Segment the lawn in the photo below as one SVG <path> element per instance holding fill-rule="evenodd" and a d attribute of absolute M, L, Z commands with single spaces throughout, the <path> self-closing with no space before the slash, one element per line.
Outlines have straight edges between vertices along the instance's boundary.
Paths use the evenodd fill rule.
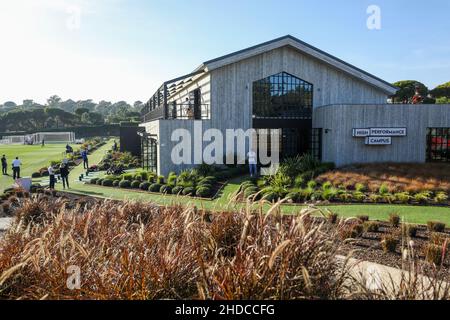
<path fill-rule="evenodd" d="M 13 182 L 11 164 L 13 160 L 17 155 L 22 162 L 21 173 L 21 177 L 30 177 L 33 172 L 43 167 L 48 167 L 50 160 L 60 160 L 65 149 L 65 144 L 47 144 L 46 146 L 36 145 L 29 146 L 27 145 L 0 145 L 0 157 L 4 154 L 6 155 L 8 162 L 8 172 L 9 176 L 0 175 L 0 192 L 3 192 L 4 189 L 10 187 Z"/>

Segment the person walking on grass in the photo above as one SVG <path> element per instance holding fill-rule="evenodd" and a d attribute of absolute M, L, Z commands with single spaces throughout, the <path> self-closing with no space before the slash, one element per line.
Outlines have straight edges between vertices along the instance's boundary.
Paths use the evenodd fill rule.
<path fill-rule="evenodd" d="M 3 155 L 1 159 L 2 169 L 2 173 L 3 175 L 7 175 L 7 160 L 5 155 Z"/>
<path fill-rule="evenodd" d="M 81 154 L 83 161 L 83 167 L 84 169 L 88 169 L 89 168 L 88 159 L 88 152 L 85 150 L 83 150 Z"/>
<path fill-rule="evenodd" d="M 70 188 L 69 183 L 69 178 L 68 180 L 69 174 L 69 168 L 68 164 L 62 163 L 60 166 L 60 174 L 62 181 L 64 190 L 65 189 L 67 184 L 67 188 Z"/>
<path fill-rule="evenodd" d="M 20 179 L 20 167 L 22 163 L 21 162 L 17 156 L 13 161 L 12 163 L 13 177 L 14 180 L 19 179 Z"/>
<path fill-rule="evenodd" d="M 41 147 L 44 147 L 45 145 L 45 139 L 42 139 L 42 143 Z"/>
<path fill-rule="evenodd" d="M 49 184 L 49 189 L 53 190 L 55 187 L 56 180 L 55 176 L 55 172 L 54 168 L 50 165 L 48 168 L 49 178 L 50 179 Z"/>

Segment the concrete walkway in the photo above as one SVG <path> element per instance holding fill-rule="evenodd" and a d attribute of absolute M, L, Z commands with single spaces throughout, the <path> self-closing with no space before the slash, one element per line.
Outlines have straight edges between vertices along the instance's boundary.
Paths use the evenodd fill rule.
<path fill-rule="evenodd" d="M 5 218 L 0 218 L 0 232 L 3 232 L 7 230 L 11 224 L 14 218 L 10 217 L 3 217 Z"/>

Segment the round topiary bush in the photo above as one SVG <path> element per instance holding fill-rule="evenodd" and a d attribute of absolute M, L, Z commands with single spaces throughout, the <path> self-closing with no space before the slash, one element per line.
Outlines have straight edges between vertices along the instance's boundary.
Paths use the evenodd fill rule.
<path fill-rule="evenodd" d="M 287 194 L 286 198 L 292 200 L 292 202 L 296 203 L 300 201 L 300 197 L 301 198 L 299 193 L 297 192 L 291 192 Z"/>
<path fill-rule="evenodd" d="M 142 182 L 139 186 L 140 189 L 143 190 L 147 191 L 149 188 L 151 184 L 148 182 Z"/>
<path fill-rule="evenodd" d="M 182 194 L 186 196 L 190 196 L 194 194 L 195 193 L 195 189 L 192 187 L 188 187 L 184 189 L 183 188 Z"/>
<path fill-rule="evenodd" d="M 217 179 L 215 177 L 211 176 L 208 176 L 204 178 L 198 183 L 201 184 L 212 184 L 216 183 Z"/>
<path fill-rule="evenodd" d="M 122 188 L 130 188 L 131 186 L 131 182 L 128 180 L 121 180 L 119 183 L 119 187 Z"/>
<path fill-rule="evenodd" d="M 104 179 L 102 182 L 102 186 L 105 186 L 109 187 L 113 186 L 113 180 L 109 179 Z"/>
<path fill-rule="evenodd" d="M 31 177 L 33 178 L 37 178 L 41 177 L 41 173 L 39 172 L 36 172 L 32 173 Z"/>
<path fill-rule="evenodd" d="M 196 192 L 196 196 L 204 198 L 207 198 L 211 196 L 212 192 L 211 188 L 205 187 L 199 187 Z"/>
<path fill-rule="evenodd" d="M 136 189 L 140 188 L 141 181 L 137 180 L 135 180 L 131 182 L 131 188 Z"/>
<path fill-rule="evenodd" d="M 172 192 L 172 188 L 170 186 L 166 185 L 162 185 L 160 189 L 160 193 L 167 194 L 171 194 Z"/>
<path fill-rule="evenodd" d="M 90 184 L 97 184 L 97 182 L 98 178 L 94 178 L 90 180 Z"/>
<path fill-rule="evenodd" d="M 201 183 L 197 185 L 198 188 L 202 187 L 212 189 L 212 184 L 208 183 Z"/>
<path fill-rule="evenodd" d="M 98 185 L 102 185 L 103 179 L 101 179 L 101 178 L 97 180 L 96 184 Z"/>
<path fill-rule="evenodd" d="M 178 195 L 178 194 L 182 193 L 183 189 L 183 187 L 181 186 L 175 186 L 172 190 L 172 194 Z"/>
<path fill-rule="evenodd" d="M 155 183 L 150 185 L 148 190 L 151 192 L 156 192 L 156 193 L 160 192 L 161 186 L 161 184 Z"/>
<path fill-rule="evenodd" d="M 115 187 L 118 187 L 120 183 L 120 180 L 114 180 L 112 185 Z"/>

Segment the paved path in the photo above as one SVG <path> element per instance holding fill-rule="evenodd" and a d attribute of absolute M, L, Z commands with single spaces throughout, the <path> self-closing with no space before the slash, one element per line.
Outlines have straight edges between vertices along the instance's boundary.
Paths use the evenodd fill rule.
<path fill-rule="evenodd" d="M 0 218 L 0 232 L 5 231 L 8 229 L 10 225 L 13 220 L 14 219 L 10 217 L 6 217 L 4 218 Z"/>

